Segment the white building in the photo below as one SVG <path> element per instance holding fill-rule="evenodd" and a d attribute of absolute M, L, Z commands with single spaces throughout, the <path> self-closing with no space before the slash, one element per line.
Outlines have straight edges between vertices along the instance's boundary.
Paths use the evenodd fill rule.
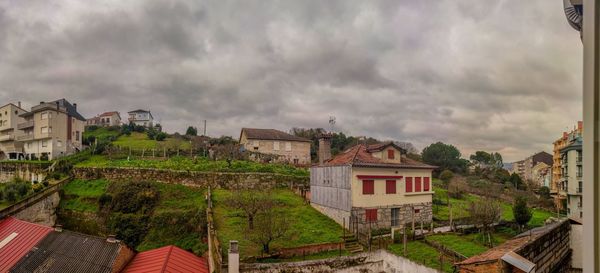
<path fill-rule="evenodd" d="M 129 122 L 139 126 L 149 127 L 153 127 L 154 126 L 154 122 L 153 117 L 150 111 L 140 109 L 128 112 L 129 116 L 129 119 L 128 117 Z"/>

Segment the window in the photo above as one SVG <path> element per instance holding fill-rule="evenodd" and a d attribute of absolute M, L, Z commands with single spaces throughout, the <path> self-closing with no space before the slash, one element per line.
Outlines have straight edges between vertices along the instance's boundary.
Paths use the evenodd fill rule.
<path fill-rule="evenodd" d="M 415 214 L 419 214 L 420 213 L 420 209 L 415 209 L 414 212 Z"/>
<path fill-rule="evenodd" d="M 42 140 L 41 146 L 43 147 L 47 147 L 47 141 L 46 140 Z"/>
<path fill-rule="evenodd" d="M 278 151 L 279 149 L 279 143 L 278 141 L 274 141 L 273 144 L 273 150 Z"/>
<path fill-rule="evenodd" d="M 363 195 L 373 195 L 374 193 L 374 180 L 363 180 Z"/>
<path fill-rule="evenodd" d="M 48 133 L 49 132 L 49 128 L 45 126 L 43 127 L 41 127 L 41 133 L 44 134 Z"/>
<path fill-rule="evenodd" d="M 386 180 L 386 194 L 396 194 L 396 180 Z"/>
<path fill-rule="evenodd" d="M 400 226 L 400 209 L 398 208 L 392 208 L 391 211 L 391 226 L 394 227 Z"/>
<path fill-rule="evenodd" d="M 430 177 L 424 177 L 423 180 L 423 188 L 424 188 L 423 190 L 427 192 L 428 191 L 430 191 Z"/>
<path fill-rule="evenodd" d="M 421 177 L 415 177 L 415 192 L 421 192 L 421 185 L 422 187 L 421 181 Z"/>
<path fill-rule="evenodd" d="M 77 141 L 79 141 L 80 132 L 78 131 L 76 131 L 76 132 L 75 136 L 76 134 L 75 139 Z"/>
<path fill-rule="evenodd" d="M 365 210 L 366 220 L 368 222 L 376 222 L 377 220 L 377 209 L 367 209 Z"/>
<path fill-rule="evenodd" d="M 298 165 L 299 163 L 299 159 L 295 158 L 296 159 L 293 159 L 294 164 Z"/>
<path fill-rule="evenodd" d="M 285 149 L 286 151 L 290 151 L 292 150 L 292 146 L 291 142 L 286 142 L 285 145 Z"/>
<path fill-rule="evenodd" d="M 390 150 L 387 150 L 388 155 L 388 159 L 394 159 L 395 157 L 394 150 L 392 149 L 388 149 Z"/>
<path fill-rule="evenodd" d="M 49 119 L 50 117 L 50 113 L 46 112 L 42 113 L 41 114 L 41 118 L 42 120 Z"/>
<path fill-rule="evenodd" d="M 413 181 L 412 177 L 406 177 L 405 180 L 405 192 L 408 193 L 412 192 L 412 187 Z"/>
<path fill-rule="evenodd" d="M 62 142 L 63 141 L 59 140 L 57 142 L 57 147 L 62 147 Z"/>

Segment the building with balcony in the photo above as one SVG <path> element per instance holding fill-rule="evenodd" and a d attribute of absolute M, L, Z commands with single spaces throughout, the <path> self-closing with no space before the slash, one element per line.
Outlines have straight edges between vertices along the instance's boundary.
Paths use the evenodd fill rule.
<path fill-rule="evenodd" d="M 582 222 L 583 214 L 582 206 L 583 176 L 582 153 L 582 137 L 578 136 L 567 146 L 560 150 L 561 156 L 561 164 L 562 177 L 560 181 L 560 189 L 558 193 L 566 203 L 567 214 L 569 218 L 580 223 Z"/>
<path fill-rule="evenodd" d="M 583 122 L 579 121 L 572 131 L 568 132 L 563 132 L 562 136 L 554 142 L 553 154 L 552 177 L 550 188 L 551 192 L 555 199 L 555 203 L 559 209 L 566 209 L 565 203 L 566 201 L 566 195 L 558 194 L 561 190 L 561 184 L 563 180 L 562 173 L 562 161 L 561 150 L 571 144 L 577 137 L 581 137 L 583 132 Z"/>
<path fill-rule="evenodd" d="M 26 121 L 19 115 L 27 113 L 27 111 L 21 108 L 20 102 L 15 105 L 11 103 L 0 107 L 0 160 L 18 160 L 24 158 L 23 147 L 23 143 L 18 140 L 23 134 L 22 130 L 18 130 L 18 124 Z"/>
<path fill-rule="evenodd" d="M 86 120 L 82 115 L 77 112 L 77 104 L 71 104 L 65 98 L 51 102 L 43 102 L 31 108 L 31 111 L 19 115 L 25 120 L 16 127 L 23 132 L 17 139 L 23 143 L 23 148 L 26 159 L 52 159 L 77 152 L 82 149 L 82 137 Z"/>
<path fill-rule="evenodd" d="M 546 152 L 542 151 L 530 156 L 523 160 L 519 161 L 513 163 L 513 169 L 510 173 L 517 173 L 523 180 L 528 181 L 533 181 L 536 179 L 534 171 L 535 171 L 534 167 L 540 163 L 544 163 L 548 166 L 552 166 L 553 162 L 552 155 Z"/>
<path fill-rule="evenodd" d="M 96 126 L 103 127 L 120 126 L 121 124 L 121 120 L 120 113 L 116 111 L 113 111 L 109 112 L 105 112 L 87 120 L 86 122 L 86 126 Z"/>
<path fill-rule="evenodd" d="M 130 124 L 133 124 L 150 128 L 154 126 L 154 121 L 152 113 L 148 110 L 139 109 L 132 111 L 128 112 L 129 117 L 128 120 Z"/>

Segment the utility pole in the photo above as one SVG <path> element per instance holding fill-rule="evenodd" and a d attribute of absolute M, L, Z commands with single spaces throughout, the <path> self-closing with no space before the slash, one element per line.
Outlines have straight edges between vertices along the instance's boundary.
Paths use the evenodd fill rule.
<path fill-rule="evenodd" d="M 207 121 L 205 119 L 204 121 L 203 136 L 206 136 L 207 125 Z"/>

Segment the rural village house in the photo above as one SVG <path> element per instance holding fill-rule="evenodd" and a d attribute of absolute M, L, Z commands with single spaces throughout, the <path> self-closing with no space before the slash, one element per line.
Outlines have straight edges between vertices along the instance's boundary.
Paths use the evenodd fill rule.
<path fill-rule="evenodd" d="M 153 116 L 150 111 L 146 110 L 139 109 L 132 111 L 128 112 L 129 117 L 128 119 L 129 123 L 132 123 L 136 125 L 141 126 L 147 127 L 149 128 L 154 126 L 154 121 Z"/>
<path fill-rule="evenodd" d="M 121 120 L 120 113 L 116 111 L 112 111 L 110 112 L 106 112 L 89 119 L 86 122 L 86 126 L 95 126 L 106 127 L 117 126 L 121 125 Z"/>
<path fill-rule="evenodd" d="M 278 130 L 268 129 L 242 128 L 240 136 L 240 145 L 247 151 L 268 155 L 274 155 L 277 157 L 274 161 L 292 163 L 298 165 L 310 164 L 311 160 L 310 152 L 311 142 L 310 140 L 289 134 Z M 255 157 L 254 159 L 259 159 Z"/>
<path fill-rule="evenodd" d="M 359 144 L 345 151 L 331 159 L 323 158 L 323 163 L 311 167 L 310 181 L 311 187 L 311 205 L 340 224 L 345 224 L 353 233 L 362 233 L 367 230 L 373 230 L 394 227 L 401 227 L 405 224 L 415 223 L 419 224 L 432 222 L 432 172 L 436 167 L 432 166 L 407 158 L 406 151 L 392 142 L 372 145 Z M 328 156 L 330 147 L 329 137 L 326 135 L 320 139 L 319 156 Z"/>

